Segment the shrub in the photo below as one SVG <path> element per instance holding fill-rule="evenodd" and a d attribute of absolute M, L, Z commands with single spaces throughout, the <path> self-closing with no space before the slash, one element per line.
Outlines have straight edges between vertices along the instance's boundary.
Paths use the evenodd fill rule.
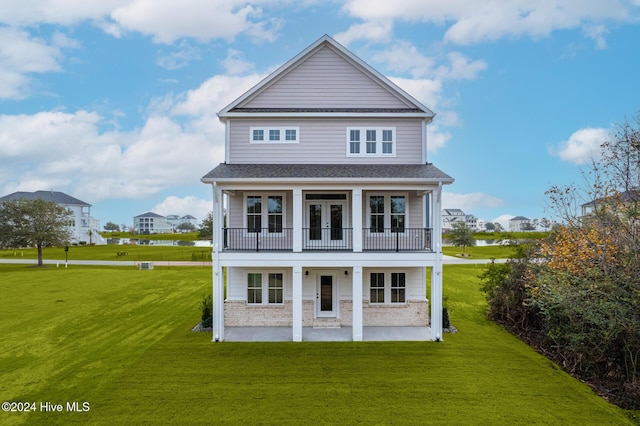
<path fill-rule="evenodd" d="M 213 309 L 212 300 L 212 295 L 205 295 L 202 300 L 200 304 L 200 308 L 202 313 L 201 319 L 201 323 L 200 323 L 203 328 L 208 328 L 212 327 L 212 313 Z"/>

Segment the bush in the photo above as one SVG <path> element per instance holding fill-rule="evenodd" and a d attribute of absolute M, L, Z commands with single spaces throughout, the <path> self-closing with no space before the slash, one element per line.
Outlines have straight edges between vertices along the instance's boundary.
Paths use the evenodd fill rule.
<path fill-rule="evenodd" d="M 201 323 L 200 323 L 203 328 L 208 328 L 212 327 L 212 313 L 213 309 L 212 300 L 212 295 L 205 295 L 202 300 L 200 306 L 202 314 L 201 319 Z"/>

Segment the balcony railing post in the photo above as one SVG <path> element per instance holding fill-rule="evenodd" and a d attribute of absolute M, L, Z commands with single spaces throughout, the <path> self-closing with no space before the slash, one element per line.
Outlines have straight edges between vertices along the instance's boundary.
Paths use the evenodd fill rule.
<path fill-rule="evenodd" d="M 399 230 L 397 229 L 395 230 L 396 234 L 396 250 L 394 251 L 399 252 Z"/>

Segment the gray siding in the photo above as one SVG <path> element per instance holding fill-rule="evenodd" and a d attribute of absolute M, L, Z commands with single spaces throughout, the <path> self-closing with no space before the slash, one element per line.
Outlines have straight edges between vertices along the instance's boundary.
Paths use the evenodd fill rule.
<path fill-rule="evenodd" d="M 267 119 L 231 119 L 230 127 L 229 163 L 242 164 L 273 163 L 296 164 L 353 164 L 358 163 L 373 164 L 377 163 L 390 164 L 422 164 L 422 120 L 418 118 L 368 119 L 340 118 Z M 347 128 L 352 126 L 375 127 L 396 127 L 396 157 L 377 156 L 347 157 Z M 257 126 L 291 126 L 299 128 L 299 143 L 289 144 L 250 143 L 250 128 Z"/>
<path fill-rule="evenodd" d="M 379 108 L 398 108 L 415 107 L 404 102 L 355 67 L 349 62 L 329 47 L 325 46 L 304 62 L 296 67 L 255 97 L 238 106 L 249 108 L 369 108 L 374 107 Z"/>

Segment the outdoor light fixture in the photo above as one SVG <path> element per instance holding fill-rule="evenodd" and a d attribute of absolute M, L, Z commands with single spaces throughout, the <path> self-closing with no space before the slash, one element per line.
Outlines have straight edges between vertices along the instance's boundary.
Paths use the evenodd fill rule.
<path fill-rule="evenodd" d="M 309 275 L 309 271 L 307 269 L 305 272 L 305 276 L 308 276 Z"/>
<path fill-rule="evenodd" d="M 345 270 L 344 275 L 347 276 L 348 276 L 348 270 Z"/>

